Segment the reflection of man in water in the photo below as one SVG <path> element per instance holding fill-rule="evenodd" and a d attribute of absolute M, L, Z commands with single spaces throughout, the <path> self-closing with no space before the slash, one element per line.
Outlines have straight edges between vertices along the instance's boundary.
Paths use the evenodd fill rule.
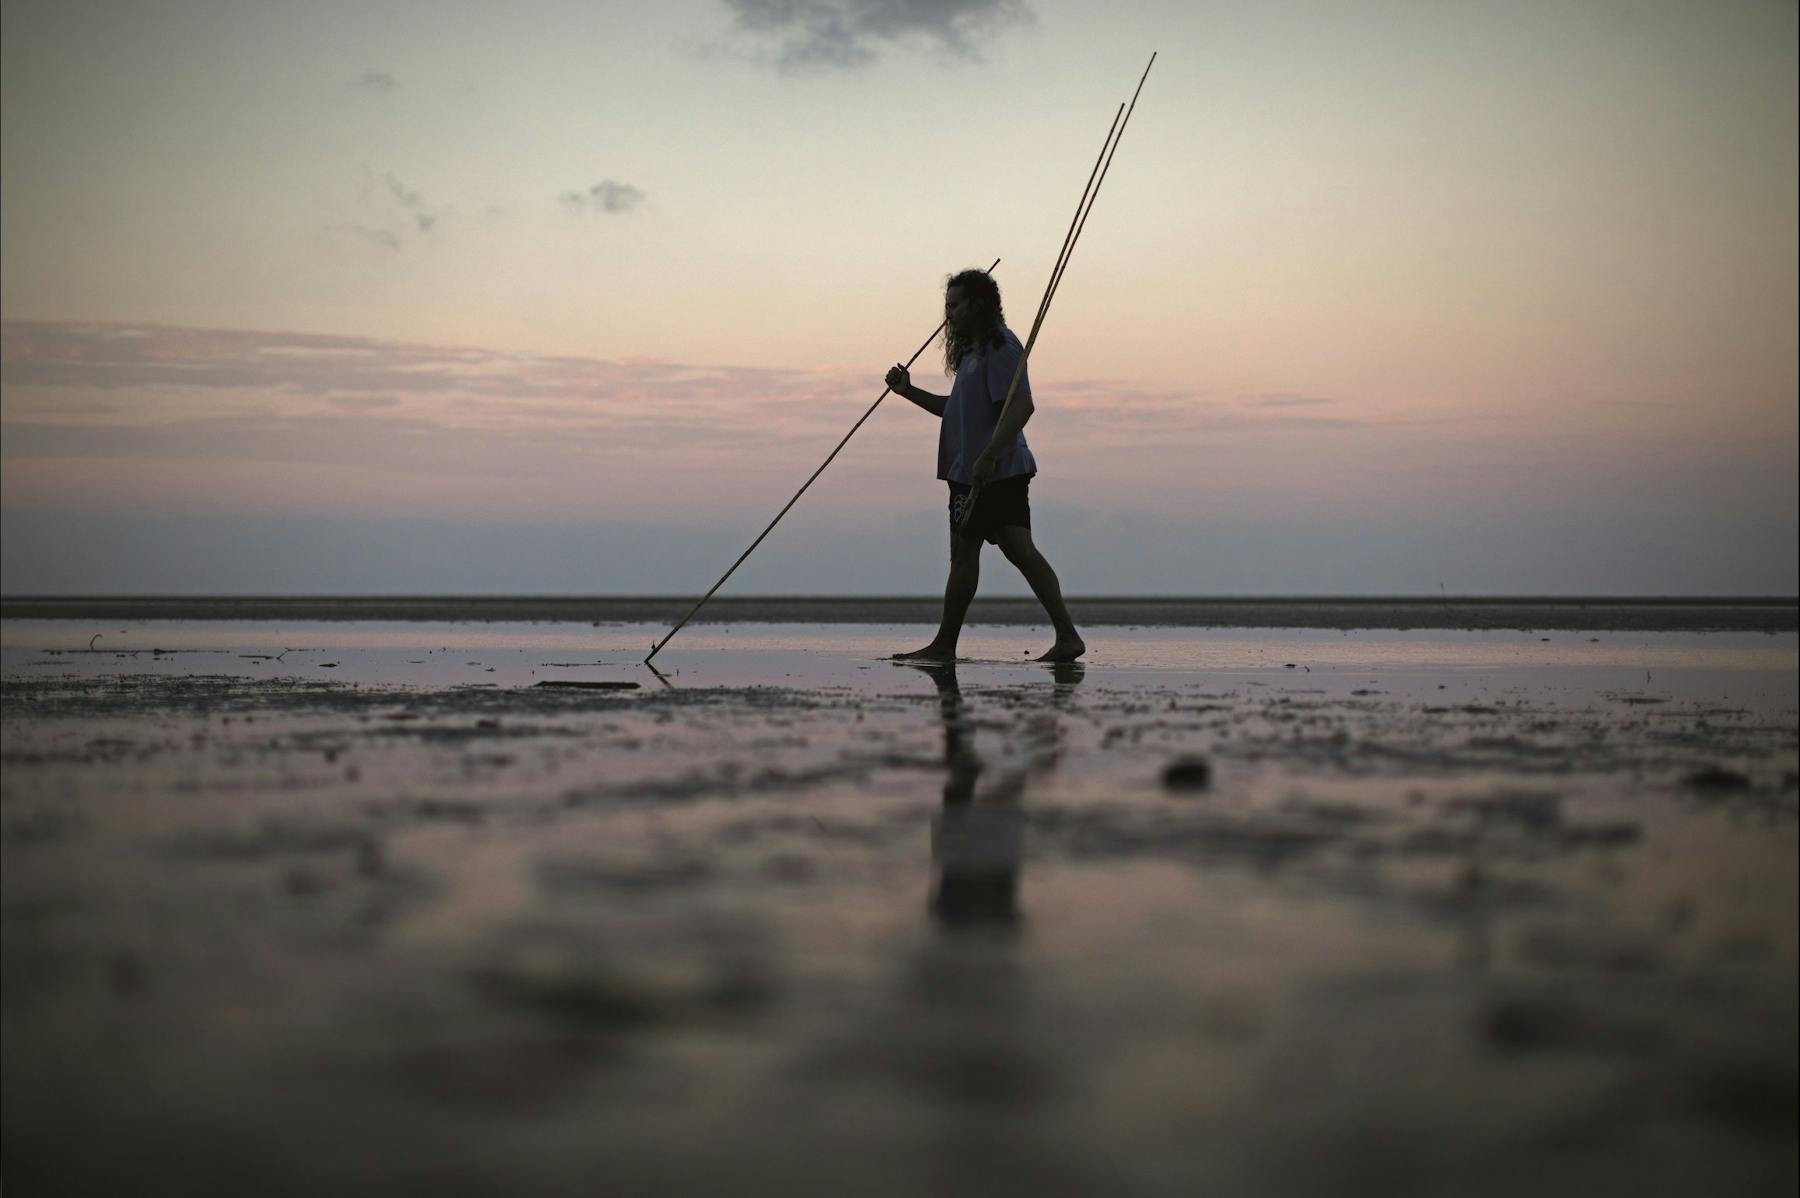
<path fill-rule="evenodd" d="M 1033 746 L 1021 766 L 1003 772 L 978 799 L 975 791 L 985 766 L 975 749 L 974 736 L 953 663 L 926 668 L 937 688 L 944 735 L 945 778 L 942 809 L 933 826 L 933 854 L 936 872 L 930 908 L 943 924 L 953 927 L 1015 923 L 1026 819 L 1019 803 L 1030 776 L 1055 767 L 1057 750 L 1054 732 L 1047 742 Z M 1076 662 L 1056 666 L 1052 708 L 1062 707 L 1085 670 Z"/>
<path fill-rule="evenodd" d="M 930 910 L 939 934 L 917 938 L 900 959 L 893 1005 L 870 1023 L 866 1037 L 840 1058 L 876 1087 L 894 1086 L 906 1105 L 909 1142 L 921 1150 L 903 1158 L 928 1162 L 913 1190 L 954 1176 L 956 1188 L 1001 1193 L 1044 1190 L 1043 1179 L 1066 1180 L 1056 1145 L 1040 1141 L 1044 1117 L 1066 1102 L 1069 1055 L 1058 1024 L 1033 1015 L 1034 962 L 1018 942 L 1025 818 L 1020 804 L 1029 781 L 1055 766 L 1056 724 L 1085 668 L 1076 662 L 1054 667 L 1050 692 L 1035 682 L 1009 695 L 1006 720 L 986 722 L 983 738 L 998 724 L 1012 751 L 984 761 L 977 751 L 977 728 L 952 664 L 906 661 L 933 678 L 944 735 L 943 807 L 933 818 Z M 1050 1184 L 1050 1191 L 1088 1192 L 1092 1186 Z"/>
<path fill-rule="evenodd" d="M 944 731 L 946 776 L 942 810 L 933 826 L 933 856 L 937 869 L 931 904 L 933 913 L 946 925 L 1011 924 L 1017 920 L 1018 875 L 1022 856 L 1024 816 L 1016 803 L 1024 775 L 1001 779 L 999 796 L 976 803 L 975 788 L 984 766 L 976 751 L 953 664 L 929 671 L 937 688 Z"/>
<path fill-rule="evenodd" d="M 945 293 L 945 372 L 955 375 L 950 395 L 939 395 L 913 386 L 905 366 L 895 365 L 885 378 L 891 390 L 941 419 L 937 474 L 950 488 L 951 563 L 940 627 L 930 644 L 898 658 L 932 661 L 954 661 L 964 617 L 977 589 L 982 543 L 994 543 L 1027 580 L 1054 625 L 1056 641 L 1038 661 L 1075 661 L 1086 649 L 1065 607 L 1057 575 L 1032 541 L 1027 490 L 1038 466 L 1021 432 L 1034 409 L 1027 376 L 1023 376 L 1002 422 L 1001 413 L 1014 372 L 1023 356 L 1023 345 L 1006 325 L 998 287 L 985 271 L 967 269 L 948 280 Z M 963 513 L 976 483 L 981 487 L 973 512 Z"/>

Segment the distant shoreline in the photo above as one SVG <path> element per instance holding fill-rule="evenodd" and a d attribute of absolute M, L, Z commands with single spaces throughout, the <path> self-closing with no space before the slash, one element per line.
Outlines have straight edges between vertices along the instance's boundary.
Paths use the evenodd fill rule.
<path fill-rule="evenodd" d="M 1077 621 L 1087 626 L 1123 626 L 1362 629 L 1693 631 L 1800 632 L 1800 600 L 1790 597 L 1543 597 L 1414 597 L 1093 597 L 1068 600 Z M 629 597 L 496 597 L 362 596 L 285 597 L 173 596 L 113 597 L 46 596 L 0 598 L 0 619 L 465 622 L 643 623 L 672 625 L 691 609 L 695 596 Z M 768 623 L 932 624 L 937 620 L 940 600 L 934 596 L 837 597 L 718 596 L 702 609 L 693 622 L 711 624 Z M 969 614 L 971 624 L 1032 625 L 1046 623 L 1041 608 L 1029 597 L 977 598 Z"/>

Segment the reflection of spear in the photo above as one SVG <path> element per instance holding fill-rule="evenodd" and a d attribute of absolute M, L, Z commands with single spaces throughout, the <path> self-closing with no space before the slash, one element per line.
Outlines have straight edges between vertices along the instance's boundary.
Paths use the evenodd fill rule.
<path fill-rule="evenodd" d="M 1153 53 L 1128 106 L 1120 105 L 1124 120 L 1117 114 L 1080 200 L 1037 311 L 1030 333 L 1013 375 L 995 427 L 1000 428 L 1026 371 L 1026 364 L 1067 264 L 1110 167 L 1112 157 L 1127 125 L 1139 94 L 1156 57 Z M 959 533 L 965 529 L 972 517 L 982 488 L 981 481 L 975 480 L 964 504 L 958 526 Z"/>
<path fill-rule="evenodd" d="M 872 405 L 852 427 L 834 449 L 761 533 L 712 587 L 665 637 L 654 645 L 644 661 L 647 666 L 660 649 L 694 616 L 769 533 L 787 512 L 830 463 L 890 392 L 892 388 L 885 388 Z M 947 318 L 933 332 L 905 364 L 908 368 L 946 327 Z M 991 274 L 1001 260 L 997 258 L 987 270 Z"/>

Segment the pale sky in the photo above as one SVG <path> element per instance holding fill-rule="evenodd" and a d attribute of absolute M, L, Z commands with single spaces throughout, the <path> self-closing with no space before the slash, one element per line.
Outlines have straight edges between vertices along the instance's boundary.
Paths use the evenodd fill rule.
<path fill-rule="evenodd" d="M 5 3 L 0 33 L 0 588 L 7 593 L 246 592 L 701 593 L 810 474 L 939 319 L 944 276 L 996 258 L 1011 324 L 1023 337 L 1101 137 L 1154 49 L 1159 58 L 1032 358 L 1035 533 L 1070 593 L 1788 593 L 1798 590 L 1796 5 L 1780 2 L 998 3 L 979 0 L 666 0 L 660 3 Z M 933 419 L 891 397 L 731 584 L 733 592 L 928 593 L 941 590 L 947 545 Z M 1019 578 L 993 553 L 983 591 L 1024 593 Z M 947 392 L 936 346 L 913 368 L 916 383 Z"/>

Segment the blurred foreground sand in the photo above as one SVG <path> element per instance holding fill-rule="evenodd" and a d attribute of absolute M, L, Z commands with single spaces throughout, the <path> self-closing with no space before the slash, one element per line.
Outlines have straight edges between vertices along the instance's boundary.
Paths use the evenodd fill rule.
<path fill-rule="evenodd" d="M 822 683 L 776 675 L 772 685 L 645 685 L 634 691 L 347 683 L 262 661 L 253 677 L 134 657 L 8 671 L 0 717 L 5 1181 L 19 1193 L 842 1194 L 1789 1194 L 1796 1160 L 1796 712 L 1792 666 L 1721 674 L 1562 673 L 1541 663 L 1395 679 L 1296 667 L 1145 672 L 975 664 L 937 673 L 838 658 L 828 629 L 809 642 Z"/>

